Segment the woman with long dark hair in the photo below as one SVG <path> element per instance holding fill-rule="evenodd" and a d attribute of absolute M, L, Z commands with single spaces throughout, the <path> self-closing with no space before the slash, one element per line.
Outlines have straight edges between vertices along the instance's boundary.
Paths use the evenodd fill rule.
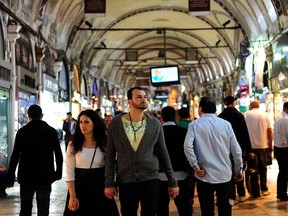
<path fill-rule="evenodd" d="M 114 216 L 119 215 L 115 200 L 106 198 L 104 194 L 104 179 L 105 153 L 106 135 L 104 121 L 92 110 L 85 110 L 79 114 L 74 135 L 68 146 L 66 156 L 66 177 L 68 189 L 68 195 L 64 215 L 79 215 L 84 216 L 93 215 Z"/>

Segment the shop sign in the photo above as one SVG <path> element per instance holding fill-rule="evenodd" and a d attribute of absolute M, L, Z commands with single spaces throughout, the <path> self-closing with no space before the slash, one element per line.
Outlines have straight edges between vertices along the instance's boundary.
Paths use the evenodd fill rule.
<path fill-rule="evenodd" d="M 30 72 L 19 66 L 17 66 L 18 75 L 17 80 L 18 78 L 18 87 L 19 87 L 25 90 L 30 92 L 35 93 L 37 92 L 37 79 L 36 74 Z"/>
<path fill-rule="evenodd" d="M 0 79 L 5 81 L 10 82 L 11 80 L 11 70 L 8 69 L 0 65 Z"/>
<path fill-rule="evenodd" d="M 60 88 L 59 89 L 59 93 L 58 97 L 59 95 L 58 99 L 59 97 L 59 102 L 65 102 L 69 101 L 68 91 L 64 89 Z"/>
<path fill-rule="evenodd" d="M 58 84 L 57 80 L 50 76 L 46 74 L 43 74 L 43 86 L 44 90 L 46 90 L 53 93 L 57 93 L 58 91 Z"/>
<path fill-rule="evenodd" d="M 194 16 L 209 15 L 210 13 L 210 0 L 189 0 L 188 4 L 189 8 L 189 14 Z"/>
<path fill-rule="evenodd" d="M 0 80 L 7 81 L 7 82 L 11 82 L 11 71 L 12 65 L 0 59 Z"/>

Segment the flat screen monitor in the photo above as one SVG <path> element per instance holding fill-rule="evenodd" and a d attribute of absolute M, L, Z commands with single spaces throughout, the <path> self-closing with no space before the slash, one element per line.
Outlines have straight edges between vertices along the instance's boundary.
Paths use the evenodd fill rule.
<path fill-rule="evenodd" d="M 150 70 L 150 75 L 151 85 L 154 86 L 167 86 L 176 84 L 180 84 L 179 70 L 177 65 L 174 65 L 172 66 L 151 67 Z"/>

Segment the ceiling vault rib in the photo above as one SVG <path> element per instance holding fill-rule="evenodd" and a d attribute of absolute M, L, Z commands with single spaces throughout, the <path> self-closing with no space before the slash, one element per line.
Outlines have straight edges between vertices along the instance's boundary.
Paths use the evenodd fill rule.
<path fill-rule="evenodd" d="M 78 28 L 75 30 L 80 31 L 157 31 L 161 30 L 170 31 L 188 31 L 207 30 L 230 30 L 241 29 L 241 27 L 239 26 L 234 26 L 232 27 L 212 27 L 204 28 L 206 27 L 200 28 Z"/>
<path fill-rule="evenodd" d="M 117 50 L 121 51 L 132 50 L 145 50 L 156 51 L 162 49 L 163 49 L 163 47 L 153 48 L 111 48 L 105 47 L 107 48 L 101 47 L 95 47 L 92 49 L 101 50 Z M 194 49 L 202 49 L 221 48 L 225 48 L 229 47 L 228 45 L 224 45 L 218 46 L 214 45 L 216 46 L 206 46 L 190 47 L 184 47 L 166 48 L 166 50 L 177 50 Z"/>

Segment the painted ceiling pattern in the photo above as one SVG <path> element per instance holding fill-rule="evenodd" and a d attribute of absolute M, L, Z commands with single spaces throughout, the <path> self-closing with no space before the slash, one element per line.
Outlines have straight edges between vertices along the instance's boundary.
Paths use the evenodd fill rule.
<path fill-rule="evenodd" d="M 208 15 L 196 16 L 189 13 L 189 0 L 147 0 L 143 1 L 127 0 L 106 0 L 105 16 L 89 15 L 84 13 L 85 7 L 85 0 L 4 0 L 2 4 L 11 9 L 17 16 L 21 17 L 30 28 L 41 35 L 41 43 L 55 50 L 60 50 L 65 52 L 70 63 L 80 65 L 80 69 L 97 78 L 101 78 L 120 87 L 130 86 L 139 81 L 139 76 L 144 78 L 148 74 L 150 66 L 173 65 L 178 65 L 181 71 L 182 81 L 186 86 L 192 86 L 196 83 L 205 84 L 214 82 L 228 76 L 237 71 L 236 59 L 240 59 L 246 54 L 242 51 L 257 39 L 268 43 L 285 29 L 287 25 L 287 11 L 288 3 L 284 0 L 204 0 L 210 3 L 210 11 Z M 127 61 L 127 55 L 131 50 L 138 55 L 136 61 L 132 62 Z M 194 55 L 192 63 L 188 57 L 189 53 Z"/>

